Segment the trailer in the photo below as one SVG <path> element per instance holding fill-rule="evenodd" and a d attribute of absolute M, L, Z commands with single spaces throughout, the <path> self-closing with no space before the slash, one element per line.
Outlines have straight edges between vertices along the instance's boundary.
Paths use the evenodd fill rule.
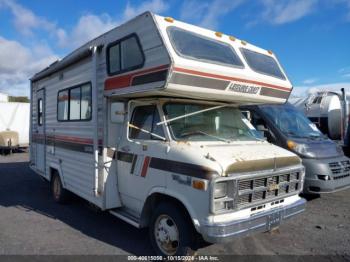
<path fill-rule="evenodd" d="M 29 147 L 29 132 L 30 118 L 29 114 L 30 110 L 30 104 L 28 103 L 4 102 L 0 102 L 0 151 L 10 151 L 18 149 L 20 147 Z"/>
<path fill-rule="evenodd" d="M 138 228 L 149 227 L 151 242 L 156 254 L 165 256 L 193 254 L 203 240 L 210 243 L 218 243 L 256 232 L 268 231 L 279 226 L 281 222 L 302 212 L 305 208 L 305 200 L 298 196 L 303 187 L 304 170 L 299 157 L 292 153 L 255 137 L 250 126 L 237 107 L 242 104 L 283 103 L 288 99 L 292 86 L 274 54 L 231 36 L 146 12 L 94 39 L 48 67 L 31 78 L 31 89 L 30 168 L 51 183 L 53 198 L 60 203 L 66 201 L 69 191 Z"/>

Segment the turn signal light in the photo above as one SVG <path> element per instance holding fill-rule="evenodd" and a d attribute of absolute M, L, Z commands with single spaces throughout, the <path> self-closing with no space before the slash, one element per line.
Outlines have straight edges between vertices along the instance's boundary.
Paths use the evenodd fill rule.
<path fill-rule="evenodd" d="M 296 147 L 296 143 L 290 140 L 288 140 L 287 143 L 288 148 L 290 149 L 294 149 Z"/>
<path fill-rule="evenodd" d="M 193 180 L 192 183 L 192 187 L 199 190 L 205 190 L 206 188 L 205 182 L 200 180 Z"/>

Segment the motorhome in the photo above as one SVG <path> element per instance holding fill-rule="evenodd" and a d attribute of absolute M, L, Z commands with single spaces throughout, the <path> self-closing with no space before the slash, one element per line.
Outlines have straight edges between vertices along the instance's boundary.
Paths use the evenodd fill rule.
<path fill-rule="evenodd" d="M 257 105 L 241 107 L 241 108 L 258 132 L 261 132 L 261 136 L 265 138 L 270 142 L 276 145 L 287 149 L 295 153 L 300 157 L 305 168 L 305 179 L 303 193 L 308 194 L 316 194 L 336 192 L 350 187 L 350 159 L 344 155 L 342 148 L 337 144 L 319 131 L 315 124 L 310 121 L 305 115 L 290 104 L 287 103 L 282 105 Z"/>
<path fill-rule="evenodd" d="M 305 200 L 298 196 L 303 187 L 304 171 L 300 158 L 293 153 L 255 137 L 246 121 L 238 109 L 238 105 L 249 103 L 284 103 L 289 96 L 292 86 L 274 54 L 231 36 L 146 12 L 85 44 L 61 60 L 54 63 L 31 78 L 31 132 L 30 165 L 33 170 L 50 182 L 54 199 L 58 202 L 64 202 L 68 192 L 72 192 L 104 210 L 138 228 L 149 227 L 151 243 L 157 255 L 181 255 L 192 254 L 202 240 L 211 243 L 218 243 L 255 232 L 268 231 L 278 227 L 282 221 L 300 213 L 305 210 Z"/>

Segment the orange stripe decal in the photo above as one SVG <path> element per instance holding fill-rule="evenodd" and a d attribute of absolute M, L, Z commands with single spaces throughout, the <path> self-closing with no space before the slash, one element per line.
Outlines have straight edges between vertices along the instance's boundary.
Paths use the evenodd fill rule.
<path fill-rule="evenodd" d="M 144 160 L 141 173 L 141 177 L 146 177 L 149 165 L 151 158 L 151 157 L 146 156 Z"/>
<path fill-rule="evenodd" d="M 238 78 L 220 75 L 210 73 L 206 73 L 201 71 L 197 71 L 183 68 L 175 67 L 174 66 L 174 71 L 179 72 L 197 75 L 207 77 L 220 79 L 225 80 L 234 81 L 238 81 L 252 84 L 261 85 L 269 87 L 276 89 L 290 92 L 292 88 L 288 88 L 275 85 L 257 81 L 245 79 Z"/>

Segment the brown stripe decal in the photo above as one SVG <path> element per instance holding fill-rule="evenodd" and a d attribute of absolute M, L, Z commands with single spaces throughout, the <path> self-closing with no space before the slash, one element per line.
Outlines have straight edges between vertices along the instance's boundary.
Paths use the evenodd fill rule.
<path fill-rule="evenodd" d="M 282 98 L 283 99 L 287 99 L 289 98 L 290 92 L 287 92 L 279 90 L 269 88 L 261 87 L 260 95 L 272 97 Z"/>
<path fill-rule="evenodd" d="M 141 177 L 146 177 L 147 173 L 147 172 L 151 158 L 148 156 L 146 156 L 144 160 L 141 173 Z"/>
<path fill-rule="evenodd" d="M 167 76 L 168 70 L 164 70 L 156 72 L 155 72 L 137 76 L 132 79 L 132 83 L 131 84 L 132 86 L 145 84 L 162 81 L 165 81 Z"/>
<path fill-rule="evenodd" d="M 227 81 L 210 78 L 202 77 L 191 75 L 178 73 L 174 73 L 171 77 L 169 83 L 192 86 L 208 88 L 212 89 L 225 90 L 228 86 L 230 83 L 230 81 Z"/>
<path fill-rule="evenodd" d="M 209 180 L 211 177 L 214 171 L 206 167 L 198 165 L 187 163 L 170 160 L 152 157 L 151 161 L 149 165 L 150 168 L 158 169 L 164 171 L 181 174 L 185 175 Z"/>
<path fill-rule="evenodd" d="M 225 80 L 232 81 L 236 81 L 253 84 L 263 86 L 270 87 L 275 89 L 282 90 L 287 92 L 291 92 L 291 88 L 284 87 L 271 84 L 257 81 L 239 78 L 226 76 L 209 73 L 198 71 L 182 68 L 176 67 L 175 66 L 174 71 L 179 72 L 187 73 L 197 75 L 206 77 L 210 77 Z"/>
<path fill-rule="evenodd" d="M 134 155 L 135 154 L 129 153 L 118 151 L 117 154 L 117 160 L 125 162 L 132 163 Z"/>

